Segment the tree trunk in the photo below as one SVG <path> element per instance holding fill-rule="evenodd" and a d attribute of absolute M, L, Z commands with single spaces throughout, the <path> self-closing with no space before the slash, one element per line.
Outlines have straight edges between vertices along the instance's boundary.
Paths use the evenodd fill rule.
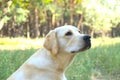
<path fill-rule="evenodd" d="M 63 25 L 67 24 L 66 14 L 67 10 L 67 4 L 66 0 L 64 0 L 64 3 L 63 12 L 62 16 L 63 14 L 62 18 L 63 17 L 62 21 Z"/>
<path fill-rule="evenodd" d="M 56 20 L 55 22 L 56 18 L 56 13 L 53 13 L 52 16 L 52 26 L 54 29 L 55 26 L 55 24 Z"/>
<path fill-rule="evenodd" d="M 92 29 L 90 32 L 91 37 L 93 38 L 94 36 L 94 31 Z"/>
<path fill-rule="evenodd" d="M 5 22 L 4 20 L 4 16 L 0 21 L 0 31 L 3 27 Z"/>
<path fill-rule="evenodd" d="M 27 38 L 30 38 L 30 30 L 28 22 L 26 24 L 27 30 L 26 28 L 27 34 Z"/>
<path fill-rule="evenodd" d="M 52 15 L 51 11 L 47 10 L 49 11 L 46 11 L 47 17 L 46 26 L 45 30 L 45 34 L 47 34 L 52 28 Z"/>
<path fill-rule="evenodd" d="M 35 38 L 39 37 L 39 33 L 40 35 L 39 31 L 38 18 L 38 10 L 39 9 L 35 8 L 35 14 L 34 18 L 35 16 L 34 20 L 35 22 L 34 21 L 35 25 L 34 29 L 35 27 L 34 32 L 35 33 L 34 36 Z"/>
<path fill-rule="evenodd" d="M 69 1 L 70 7 L 70 23 L 68 24 L 73 25 L 73 18 L 74 8 L 77 2 L 77 0 L 71 0 Z"/>
<path fill-rule="evenodd" d="M 79 14 L 79 21 L 77 25 L 78 28 L 82 30 L 82 26 L 81 26 L 83 18 L 83 15 L 81 14 Z"/>
<path fill-rule="evenodd" d="M 68 24 L 73 25 L 73 11 L 71 11 L 70 14 L 70 23 Z"/>

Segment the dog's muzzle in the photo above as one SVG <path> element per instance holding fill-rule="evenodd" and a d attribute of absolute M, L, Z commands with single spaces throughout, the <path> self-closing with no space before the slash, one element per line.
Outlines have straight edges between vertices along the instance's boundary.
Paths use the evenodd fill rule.
<path fill-rule="evenodd" d="M 83 39 L 85 43 L 84 49 L 89 49 L 91 46 L 91 39 L 90 41 L 91 36 L 87 35 L 86 35 L 82 37 L 84 38 Z"/>
<path fill-rule="evenodd" d="M 77 51 L 73 51 L 70 53 L 75 53 L 87 50 L 88 49 L 91 47 L 91 42 L 90 38 L 92 38 L 88 35 L 84 35 L 83 38 L 84 44 L 83 48 Z"/>

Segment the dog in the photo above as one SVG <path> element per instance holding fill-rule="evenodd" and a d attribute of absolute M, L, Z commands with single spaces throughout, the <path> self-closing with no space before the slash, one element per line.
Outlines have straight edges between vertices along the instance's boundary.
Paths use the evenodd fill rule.
<path fill-rule="evenodd" d="M 43 43 L 43 48 L 42 48 L 32 55 L 19 69 L 10 76 L 7 80 L 67 80 L 67 79 L 64 74 L 66 70 L 70 64 L 73 60 L 74 56 L 78 53 L 82 51 L 84 51 L 90 48 L 91 47 L 91 43 L 90 36 L 86 34 L 81 34 L 79 30 L 79 29 L 74 26 L 70 25 L 66 25 L 61 27 L 55 28 L 56 29 L 50 31 L 45 38 L 44 45 Z"/>

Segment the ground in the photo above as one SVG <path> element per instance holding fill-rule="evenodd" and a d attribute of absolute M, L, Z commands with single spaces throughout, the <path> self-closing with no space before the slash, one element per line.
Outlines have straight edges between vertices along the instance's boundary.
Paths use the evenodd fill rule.
<path fill-rule="evenodd" d="M 79 54 L 75 57 L 74 61 L 71 65 L 66 72 L 66 77 L 67 75 L 68 80 L 120 80 L 120 50 L 119 52 L 120 46 L 120 38 L 99 38 L 95 39 L 92 39 L 92 45 L 91 49 L 88 50 Z M 23 62 L 31 56 L 34 52 L 40 48 L 41 48 L 42 44 L 43 44 L 44 38 L 33 39 L 17 38 L 11 38 L 13 39 L 7 38 L 0 38 L 0 80 L 6 80 L 8 76 L 10 76 Z"/>

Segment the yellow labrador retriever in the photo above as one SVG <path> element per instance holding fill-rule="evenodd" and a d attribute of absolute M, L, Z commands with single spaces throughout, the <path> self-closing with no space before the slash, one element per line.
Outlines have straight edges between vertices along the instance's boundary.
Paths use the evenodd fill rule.
<path fill-rule="evenodd" d="M 30 57 L 19 69 L 10 76 L 7 80 L 67 80 L 64 74 L 65 71 L 69 65 L 72 61 L 75 55 L 80 52 L 89 49 L 91 47 L 90 36 L 85 34 L 81 34 L 79 30 L 75 27 L 70 25 L 64 25 L 66 26 L 59 27 L 55 29 L 50 31 L 47 35 L 44 42 L 43 47 Z"/>

